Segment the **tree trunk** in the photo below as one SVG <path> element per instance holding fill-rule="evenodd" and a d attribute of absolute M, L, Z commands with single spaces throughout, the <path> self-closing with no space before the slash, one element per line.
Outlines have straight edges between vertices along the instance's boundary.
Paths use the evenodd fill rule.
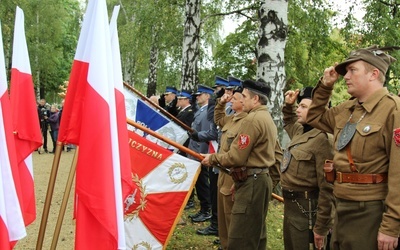
<path fill-rule="evenodd" d="M 258 63 L 257 72 L 257 80 L 266 82 L 272 89 L 270 98 L 269 99 L 268 107 L 279 132 L 279 139 L 282 140 L 283 136 L 283 131 L 282 114 L 281 110 L 283 105 L 283 90 L 286 84 L 286 79 L 284 63 L 284 53 L 287 37 L 287 16 L 288 4 L 287 0 L 264 0 L 259 11 L 260 24 L 259 31 L 259 40 L 257 46 L 257 59 Z"/>
<path fill-rule="evenodd" d="M 158 49 L 155 43 L 153 41 L 150 52 L 149 74 L 148 78 L 147 97 L 149 97 L 156 94 L 157 80 L 157 74 L 158 54 Z"/>
<path fill-rule="evenodd" d="M 186 0 L 186 18 L 184 28 L 183 48 L 182 59 L 182 67 L 181 88 L 187 90 L 194 90 L 197 85 L 199 81 L 198 74 L 198 62 L 200 50 L 199 49 L 200 25 L 200 12 L 201 0 Z"/>

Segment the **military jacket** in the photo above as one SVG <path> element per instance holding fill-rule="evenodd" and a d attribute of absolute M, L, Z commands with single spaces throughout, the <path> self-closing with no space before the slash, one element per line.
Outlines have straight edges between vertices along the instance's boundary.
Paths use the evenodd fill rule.
<path fill-rule="evenodd" d="M 227 116 L 225 110 L 225 105 L 221 104 L 220 105 L 219 101 L 215 107 L 214 114 L 214 120 L 217 126 L 222 127 L 221 131 L 222 133 L 221 138 L 220 153 L 227 153 L 222 149 L 229 149 L 231 144 L 236 136 L 241 126 L 242 119 L 247 116 L 247 112 L 242 112 L 236 115 L 231 115 Z M 219 175 L 218 182 L 219 191 L 225 195 L 231 195 L 231 188 L 234 182 L 231 176 L 221 171 Z M 231 140 L 227 139 L 231 137 Z"/>
<path fill-rule="evenodd" d="M 290 161 L 286 170 L 281 175 L 281 185 L 283 189 L 298 191 L 308 191 L 319 190 L 318 203 L 318 209 L 316 221 L 314 228 L 315 232 L 320 235 L 327 235 L 328 231 L 333 226 L 333 221 L 331 215 L 333 207 L 333 195 L 332 193 L 333 185 L 326 182 L 324 175 L 323 166 L 326 159 L 333 160 L 332 136 L 329 136 L 324 132 L 315 128 L 305 133 L 303 131 L 303 125 L 297 122 L 297 117 L 294 111 L 295 105 L 284 104 L 283 110 L 284 128 L 291 140 L 286 150 L 290 150 Z"/>
<path fill-rule="evenodd" d="M 210 156 L 210 162 L 212 166 L 218 164 L 226 168 L 237 167 L 245 167 L 262 168 L 274 166 L 275 162 L 275 147 L 277 139 L 277 129 L 265 104 L 252 109 L 243 120 L 236 137 L 233 135 L 228 135 L 224 142 L 221 141 L 221 153 L 214 154 Z"/>
<path fill-rule="evenodd" d="M 181 109 L 176 116 L 176 118 L 189 127 L 191 127 L 194 117 L 194 113 L 192 108 L 190 107 L 192 106 L 188 106 L 188 107 Z"/>
<path fill-rule="evenodd" d="M 349 160 L 345 149 L 337 151 L 337 144 L 340 133 L 351 116 L 352 122 L 357 122 L 356 131 L 350 143 L 350 153 L 360 174 L 388 173 L 388 183 L 370 184 L 339 183 L 335 180 L 334 187 L 334 195 L 343 199 L 358 201 L 384 200 L 388 210 L 384 213 L 379 232 L 398 238 L 400 231 L 400 197 L 399 193 L 400 177 L 400 143 L 399 139 L 400 121 L 400 98 L 389 93 L 386 88 L 379 89 L 363 103 L 359 103 L 357 98 L 346 101 L 337 106 L 326 110 L 326 106 L 333 88 L 326 87 L 320 82 L 314 91 L 313 102 L 308 113 L 307 122 L 311 125 L 334 135 L 334 165 L 337 171 L 351 173 Z"/>

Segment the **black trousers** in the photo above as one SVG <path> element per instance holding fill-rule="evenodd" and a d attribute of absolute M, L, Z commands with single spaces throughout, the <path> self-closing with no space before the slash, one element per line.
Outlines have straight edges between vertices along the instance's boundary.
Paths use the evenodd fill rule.
<path fill-rule="evenodd" d="M 210 177 L 209 179 L 210 174 L 210 170 L 208 167 L 202 166 L 201 165 L 201 170 L 195 185 L 196 191 L 197 196 L 200 202 L 201 210 L 201 211 L 206 212 L 210 211 L 211 207 L 210 186 Z"/>
<path fill-rule="evenodd" d="M 47 150 L 47 139 L 48 127 L 46 123 L 41 123 L 41 128 L 43 140 L 43 149 L 46 150 Z"/>
<path fill-rule="evenodd" d="M 217 183 L 219 174 L 212 171 L 212 168 L 209 169 L 211 170 L 209 174 L 210 176 L 210 188 L 211 204 L 212 216 L 211 220 L 211 224 L 216 228 L 218 227 L 218 213 L 217 209 L 218 191 Z"/>

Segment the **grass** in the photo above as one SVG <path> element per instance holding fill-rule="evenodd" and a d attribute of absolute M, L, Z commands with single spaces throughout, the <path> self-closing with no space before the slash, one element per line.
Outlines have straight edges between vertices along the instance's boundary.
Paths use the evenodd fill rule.
<path fill-rule="evenodd" d="M 209 222 L 199 223 L 192 223 L 187 215 L 196 213 L 198 209 L 198 203 L 194 208 L 184 211 L 182 218 L 186 223 L 183 225 L 177 225 L 166 250 L 200 249 L 198 250 L 209 249 L 218 249 L 218 246 L 214 245 L 213 241 L 218 238 L 214 236 L 203 236 L 195 234 L 197 229 L 209 226 Z M 267 228 L 268 232 L 267 249 L 279 250 L 283 248 L 283 233 L 282 229 L 283 225 L 283 204 L 275 200 L 270 202 L 268 215 L 267 218 Z"/>

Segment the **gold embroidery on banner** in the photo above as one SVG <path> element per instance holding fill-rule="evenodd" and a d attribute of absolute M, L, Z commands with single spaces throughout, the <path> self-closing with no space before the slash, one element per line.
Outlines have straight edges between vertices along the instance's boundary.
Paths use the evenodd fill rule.
<path fill-rule="evenodd" d="M 140 244 L 135 244 L 132 248 L 132 250 L 136 250 L 141 249 L 144 247 L 147 250 L 151 250 L 152 248 L 150 244 L 150 243 L 142 241 L 143 242 L 138 243 Z"/>
<path fill-rule="evenodd" d="M 151 157 L 160 161 L 163 159 L 163 154 L 156 151 L 136 141 L 129 138 L 129 145 L 134 149 Z"/>
<path fill-rule="evenodd" d="M 188 175 L 188 173 L 186 167 L 183 163 L 174 163 L 169 169 L 168 174 L 170 178 L 171 181 L 176 184 L 182 183 L 187 179 Z"/>
<path fill-rule="evenodd" d="M 144 210 L 146 208 L 147 202 L 146 198 L 147 194 L 145 191 L 145 185 L 144 187 L 142 181 L 137 174 L 132 174 L 132 178 L 133 182 L 137 185 L 137 187 L 139 190 L 140 202 L 138 206 L 131 212 L 125 215 L 125 219 L 127 219 L 131 220 L 139 216 L 139 212 Z M 133 197 L 132 195 L 128 196 L 124 203 L 128 205 L 127 208 L 126 206 L 124 211 L 129 210 L 129 206 L 135 204 L 136 203 L 134 197 L 137 191 L 136 189 L 133 194 Z M 127 199 L 131 199 L 132 202 L 129 205 L 129 200 Z"/>

